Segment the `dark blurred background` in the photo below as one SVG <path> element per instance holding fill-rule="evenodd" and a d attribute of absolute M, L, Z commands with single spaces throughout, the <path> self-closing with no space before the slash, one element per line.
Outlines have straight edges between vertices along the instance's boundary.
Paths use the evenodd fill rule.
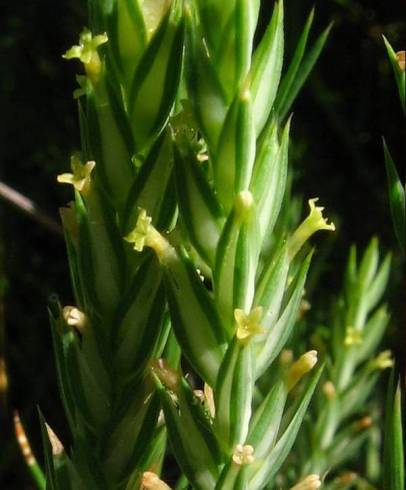
<path fill-rule="evenodd" d="M 383 133 L 404 179 L 404 125 L 396 88 L 381 37 L 383 32 L 397 51 L 405 48 L 406 26 L 400 14 L 401 2 L 323 0 L 316 3 L 315 33 L 320 32 L 332 19 L 335 24 L 329 42 L 316 68 L 294 106 L 293 130 L 295 179 L 293 191 L 307 198 L 318 196 L 327 209 L 327 215 L 339 224 L 339 232 L 324 267 L 321 279 L 325 294 L 333 294 L 341 282 L 342 272 L 349 245 L 354 242 L 364 247 L 372 235 L 378 235 L 385 250 L 396 247 L 389 215 L 381 140 Z M 78 128 L 75 103 L 73 97 L 75 66 L 62 60 L 61 55 L 75 41 L 86 20 L 85 2 L 78 0 L 39 0 L 2 2 L 0 40 L 0 180 L 25 195 L 54 220 L 58 221 L 58 208 L 69 200 L 69 190 L 55 184 L 55 175 L 68 168 L 70 152 L 78 148 Z M 34 488 L 12 436 L 11 420 L 12 410 L 18 408 L 29 432 L 36 453 L 41 461 L 41 449 L 36 409 L 38 405 L 57 432 L 67 438 L 62 411 L 55 384 L 55 374 L 46 307 L 48 295 L 56 291 L 66 305 L 71 298 L 65 250 L 62 237 L 0 200 L 0 343 L 6 357 L 9 384 L 6 407 L 2 401 L 0 416 L 0 489 L 26 489 Z M 313 1 L 287 0 L 286 5 L 286 50 L 288 59 Z M 395 318 L 393 330 L 401 324 L 401 301 L 395 285 L 391 300 Z M 272 0 L 264 0 L 261 24 L 265 25 L 273 4 Z"/>

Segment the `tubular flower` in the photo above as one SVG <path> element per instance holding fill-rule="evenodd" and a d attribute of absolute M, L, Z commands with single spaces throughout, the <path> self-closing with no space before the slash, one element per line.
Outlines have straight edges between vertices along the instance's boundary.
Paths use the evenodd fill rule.
<path fill-rule="evenodd" d="M 251 310 L 249 314 L 246 314 L 243 310 L 239 309 L 234 309 L 234 317 L 236 321 L 237 325 L 236 335 L 238 340 L 243 344 L 247 343 L 252 336 L 263 333 L 264 329 L 259 323 L 262 317 L 263 309 L 260 305 Z"/>
<path fill-rule="evenodd" d="M 238 444 L 235 448 L 232 458 L 232 459 L 235 464 L 240 465 L 250 464 L 255 460 L 254 453 L 254 448 L 250 445 L 246 445 Z"/>
<path fill-rule="evenodd" d="M 84 194 L 85 194 L 90 190 L 91 176 L 92 172 L 95 166 L 96 165 L 94 161 L 89 161 L 83 164 L 77 156 L 71 156 L 71 165 L 72 173 L 67 173 L 61 174 L 57 176 L 57 181 L 60 183 L 64 183 L 73 185 L 76 190 Z"/>
<path fill-rule="evenodd" d="M 108 41 L 107 33 L 100 34 L 93 37 L 92 33 L 88 29 L 84 29 L 81 34 L 79 40 L 79 45 L 72 46 L 62 57 L 66 59 L 72 59 L 77 58 L 84 64 L 86 72 L 90 79 L 94 82 L 96 82 L 101 70 L 101 63 L 97 48 Z"/>
<path fill-rule="evenodd" d="M 149 247 L 153 249 L 161 260 L 170 247 L 168 243 L 158 231 L 154 227 L 151 223 L 152 217 L 148 216 L 145 209 L 140 208 L 140 210 L 135 228 L 123 239 L 132 244 L 134 249 L 139 252 L 143 251 L 144 247 Z"/>
<path fill-rule="evenodd" d="M 344 341 L 345 346 L 358 345 L 362 343 L 363 334 L 362 331 L 358 330 L 353 327 L 347 327 L 346 331 L 346 335 Z"/>
<path fill-rule="evenodd" d="M 391 368 L 394 364 L 391 351 L 390 350 L 386 350 L 382 352 L 376 357 L 376 358 L 372 360 L 372 367 L 376 369 L 385 370 L 383 369 Z"/>
<path fill-rule="evenodd" d="M 302 355 L 289 369 L 286 376 L 286 386 L 289 392 L 299 382 L 302 377 L 314 367 L 318 360 L 316 350 L 311 350 Z"/>
<path fill-rule="evenodd" d="M 78 331 L 83 332 L 86 325 L 87 321 L 86 315 L 76 307 L 72 306 L 65 306 L 62 311 L 63 318 L 68 325 L 77 329 Z"/>
<path fill-rule="evenodd" d="M 289 255 L 292 260 L 306 241 L 316 232 L 320 230 L 324 230 L 335 231 L 335 227 L 334 223 L 328 223 L 326 218 L 323 217 L 322 212 L 325 207 L 315 206 L 315 204 L 318 200 L 318 198 L 313 198 L 308 201 L 310 212 L 308 216 L 298 227 L 289 241 Z"/>

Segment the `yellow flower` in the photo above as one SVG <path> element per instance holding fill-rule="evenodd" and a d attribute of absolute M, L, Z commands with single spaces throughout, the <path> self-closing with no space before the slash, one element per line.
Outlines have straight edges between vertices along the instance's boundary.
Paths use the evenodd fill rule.
<path fill-rule="evenodd" d="M 135 228 L 123 239 L 132 244 L 134 249 L 139 252 L 143 251 L 144 247 L 149 247 L 153 249 L 161 261 L 168 257 L 171 251 L 171 247 L 167 241 L 155 228 L 151 223 L 152 217 L 148 216 L 145 209 L 140 208 L 140 210 Z"/>
<path fill-rule="evenodd" d="M 288 391 L 292 390 L 294 387 L 306 373 L 313 369 L 318 360 L 316 350 L 311 350 L 302 355 L 288 370 L 285 381 Z"/>
<path fill-rule="evenodd" d="M 315 490 L 319 488 L 320 488 L 321 484 L 320 476 L 316 474 L 311 474 L 306 477 L 306 478 L 289 489 L 292 490 Z"/>
<path fill-rule="evenodd" d="M 127 242 L 132 243 L 135 250 L 141 252 L 146 244 L 147 237 L 148 237 L 152 228 L 151 224 L 152 218 L 148 216 L 145 209 L 140 209 L 140 210 L 135 228 L 124 238 Z"/>
<path fill-rule="evenodd" d="M 362 343 L 363 335 L 362 331 L 358 330 L 353 327 L 349 326 L 346 330 L 346 335 L 344 341 L 345 346 L 358 345 Z"/>
<path fill-rule="evenodd" d="M 142 476 L 141 489 L 144 490 L 170 490 L 171 488 L 164 482 L 158 477 L 158 475 L 151 471 L 145 471 Z"/>
<path fill-rule="evenodd" d="M 249 314 L 246 314 L 243 310 L 239 309 L 234 309 L 234 317 L 236 321 L 237 325 L 236 335 L 238 340 L 243 344 L 247 343 L 252 336 L 259 334 L 264 332 L 264 328 L 259 323 L 262 317 L 263 311 L 262 306 L 257 306 L 251 310 Z"/>
<path fill-rule="evenodd" d="M 238 444 L 235 448 L 232 457 L 233 462 L 238 465 L 243 465 L 252 463 L 255 459 L 254 454 L 254 448 L 250 445 L 246 445 Z"/>
<path fill-rule="evenodd" d="M 372 366 L 373 368 L 383 370 L 392 367 L 394 364 L 391 351 L 390 350 L 386 350 L 380 353 L 379 353 L 377 357 L 376 358 L 372 360 Z"/>
<path fill-rule="evenodd" d="M 289 255 L 292 260 L 306 241 L 318 230 L 324 230 L 335 231 L 335 227 L 334 223 L 328 224 L 327 219 L 323 217 L 322 212 L 325 208 L 314 205 L 318 200 L 318 198 L 313 198 L 308 201 L 310 211 L 308 216 L 298 227 L 289 241 Z"/>
<path fill-rule="evenodd" d="M 92 81 L 97 81 L 99 75 L 101 70 L 101 63 L 97 48 L 108 41 L 107 33 L 100 34 L 93 37 L 92 33 L 88 29 L 84 29 L 79 38 L 79 45 L 75 45 L 67 51 L 62 57 L 66 59 L 72 59 L 77 58 L 83 63 L 87 74 Z"/>
<path fill-rule="evenodd" d="M 77 156 L 71 156 L 71 163 L 72 173 L 67 173 L 61 174 L 57 176 L 57 181 L 60 183 L 64 183 L 73 185 L 75 189 L 82 193 L 86 194 L 89 190 L 91 181 L 91 174 L 95 166 L 95 161 L 89 161 L 84 165 Z"/>

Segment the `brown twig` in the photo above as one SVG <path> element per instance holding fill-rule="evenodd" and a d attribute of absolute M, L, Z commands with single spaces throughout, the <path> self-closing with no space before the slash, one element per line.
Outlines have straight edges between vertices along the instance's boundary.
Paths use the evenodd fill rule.
<path fill-rule="evenodd" d="M 62 228 L 51 218 L 38 208 L 36 204 L 30 199 L 6 184 L 0 181 L 0 197 L 30 217 L 35 221 L 43 226 L 56 235 L 63 236 Z"/>

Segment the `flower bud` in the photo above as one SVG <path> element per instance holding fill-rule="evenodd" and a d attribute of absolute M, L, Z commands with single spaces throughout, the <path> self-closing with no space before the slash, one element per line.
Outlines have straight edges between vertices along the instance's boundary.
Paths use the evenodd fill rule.
<path fill-rule="evenodd" d="M 243 465 L 250 464 L 255 460 L 254 453 L 254 448 L 250 445 L 246 445 L 238 444 L 235 448 L 232 458 L 233 462 L 238 465 Z"/>
<path fill-rule="evenodd" d="M 170 487 L 157 476 L 154 472 L 148 471 L 143 473 L 142 478 L 141 489 L 144 490 L 170 490 L 171 487 Z"/>
<path fill-rule="evenodd" d="M 312 350 L 302 355 L 289 369 L 287 373 L 285 382 L 288 391 L 291 391 L 304 375 L 312 369 L 318 361 L 317 356 L 317 350 Z"/>
<path fill-rule="evenodd" d="M 85 314 L 76 307 L 72 306 L 65 306 L 62 311 L 62 315 L 66 323 L 70 326 L 76 328 L 79 332 L 83 333 L 87 323 L 87 318 Z"/>
<path fill-rule="evenodd" d="M 320 488 L 321 484 L 320 476 L 316 474 L 310 474 L 312 475 L 308 475 L 305 479 L 293 486 L 290 490 L 315 490 L 319 488 Z"/>
<path fill-rule="evenodd" d="M 237 326 L 236 335 L 241 344 L 245 344 L 249 341 L 251 337 L 257 334 L 263 333 L 264 331 L 263 327 L 259 323 L 262 317 L 263 310 L 261 306 L 257 306 L 252 309 L 248 315 L 243 310 L 239 309 L 234 309 L 234 317 L 236 321 Z"/>
<path fill-rule="evenodd" d="M 292 236 L 289 241 L 289 255 L 291 260 L 292 260 L 304 244 L 310 237 L 312 235 L 319 230 L 324 230 L 335 231 L 335 227 L 334 223 L 327 224 L 327 219 L 323 217 L 322 212 L 324 208 L 322 207 L 315 206 L 315 203 L 319 198 L 313 198 L 308 201 L 310 212 L 307 218 L 301 223 Z"/>

